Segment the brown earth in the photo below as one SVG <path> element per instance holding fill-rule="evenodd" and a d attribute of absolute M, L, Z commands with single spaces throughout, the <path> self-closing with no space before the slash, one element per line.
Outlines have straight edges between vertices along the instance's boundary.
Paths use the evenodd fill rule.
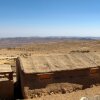
<path fill-rule="evenodd" d="M 100 40 L 67 40 L 65 41 L 60 41 L 54 42 L 50 41 L 52 42 L 42 43 L 34 43 L 34 42 L 27 45 L 23 44 L 22 46 L 12 47 L 13 48 L 9 47 L 5 48 L 0 48 L 0 55 L 3 56 L 1 55 L 6 56 L 17 56 L 22 55 L 20 56 L 25 55 L 40 54 L 49 54 L 53 53 L 52 54 L 59 53 L 63 54 L 61 53 L 77 52 L 82 52 L 87 51 L 87 52 L 91 51 L 96 52 L 94 51 L 98 52 L 96 51 L 100 52 Z"/>
<path fill-rule="evenodd" d="M 87 100 L 100 100 L 100 86 L 93 86 L 95 87 L 88 88 L 84 90 L 75 91 L 71 93 L 62 94 L 58 94 L 54 95 L 56 94 L 50 95 L 48 95 L 44 97 L 32 99 L 35 100 L 80 100 L 82 96 L 83 97 L 88 97 L 89 99 Z M 97 95 L 99 95 L 99 99 L 92 99 Z"/>
<path fill-rule="evenodd" d="M 56 41 L 44 43 L 32 43 L 31 41 L 31 43 L 27 45 L 23 45 L 11 48 L 9 47 L 5 48 L 1 48 L 0 51 L 0 57 L 15 57 L 22 56 L 24 57 L 32 55 L 35 56 L 33 55 L 38 55 L 43 54 L 41 55 L 50 54 L 66 54 L 72 52 L 82 52 L 80 53 L 89 52 L 100 52 L 100 40 L 65 40 L 67 41 L 63 40 L 65 41 Z M 71 91 L 71 93 L 69 92 L 63 93 L 65 94 L 57 92 L 59 93 L 55 93 L 53 92 L 49 94 L 44 97 L 41 96 L 41 98 L 37 97 L 34 99 L 39 100 L 58 100 L 56 99 L 61 100 L 78 100 L 82 97 L 80 96 L 93 96 L 97 94 L 100 94 L 100 86 L 99 86 L 96 84 L 92 84 L 91 86 L 84 89 L 83 89 L 82 85 L 78 84 L 75 84 L 71 82 L 71 83 L 69 82 L 67 86 L 69 86 L 68 91 Z M 48 86 L 50 88 L 48 89 L 53 88 L 53 89 L 57 87 L 57 84 L 50 84 L 52 85 Z M 79 89 L 72 90 L 74 85 L 75 88 L 79 87 L 77 88 Z M 33 91 L 27 91 L 31 96 L 31 92 Z M 60 91 L 60 92 L 64 92 L 62 91 L 64 90 Z M 8 61 L 7 62 L 8 64 Z"/>

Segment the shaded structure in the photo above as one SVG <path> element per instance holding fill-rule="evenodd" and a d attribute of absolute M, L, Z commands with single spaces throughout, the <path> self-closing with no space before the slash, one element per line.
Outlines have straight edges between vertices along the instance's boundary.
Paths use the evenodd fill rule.
<path fill-rule="evenodd" d="M 91 85 L 100 83 L 100 53 L 98 52 L 92 52 L 88 53 L 77 53 L 61 54 L 37 55 L 32 56 L 28 57 L 21 57 L 17 59 L 17 63 L 18 67 L 17 72 L 18 70 L 18 80 L 20 81 L 23 95 L 24 98 L 29 98 L 40 97 L 40 96 L 49 94 L 50 96 L 52 93 L 56 93 L 60 92 L 63 93 L 70 92 L 74 91 L 78 89 L 82 89 L 91 86 Z M 69 84 L 70 83 L 72 84 Z"/>
<path fill-rule="evenodd" d="M 13 77 L 13 72 L 10 65 L 5 64 L 1 64 L 3 65 L 0 65 L 0 99 L 13 99 L 14 94 L 14 90 Z"/>

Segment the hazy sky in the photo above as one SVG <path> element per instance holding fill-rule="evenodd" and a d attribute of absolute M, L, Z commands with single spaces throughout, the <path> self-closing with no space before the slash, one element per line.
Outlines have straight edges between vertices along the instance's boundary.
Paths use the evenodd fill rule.
<path fill-rule="evenodd" d="M 100 38 L 100 0 L 0 0 L 0 37 L 4 37 L 27 36 L 99 36 Z"/>

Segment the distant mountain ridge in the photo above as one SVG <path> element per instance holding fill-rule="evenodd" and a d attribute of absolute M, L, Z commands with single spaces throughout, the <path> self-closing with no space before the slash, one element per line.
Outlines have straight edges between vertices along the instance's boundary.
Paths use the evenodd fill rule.
<path fill-rule="evenodd" d="M 22 37 L 8 38 L 0 38 L 0 45 L 1 49 L 3 47 L 14 47 L 19 46 L 24 44 L 35 43 L 41 43 L 54 42 L 60 41 L 71 40 L 100 40 L 100 37 L 67 37 L 61 36 L 63 37 L 58 37 L 54 36 L 56 37 Z"/>

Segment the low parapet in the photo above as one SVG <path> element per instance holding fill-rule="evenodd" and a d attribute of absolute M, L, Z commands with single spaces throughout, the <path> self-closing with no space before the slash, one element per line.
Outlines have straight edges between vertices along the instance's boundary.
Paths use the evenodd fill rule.
<path fill-rule="evenodd" d="M 13 78 L 13 72 L 11 68 L 11 65 L 3 64 L 1 65 L 0 66 L 0 79 L 7 79 L 12 80 Z"/>
<path fill-rule="evenodd" d="M 0 99 L 5 99 L 9 100 L 7 99 L 12 100 L 13 99 L 14 93 L 14 89 L 13 76 L 13 72 L 11 68 L 11 65 L 5 64 L 1 64 L 0 67 Z"/>

